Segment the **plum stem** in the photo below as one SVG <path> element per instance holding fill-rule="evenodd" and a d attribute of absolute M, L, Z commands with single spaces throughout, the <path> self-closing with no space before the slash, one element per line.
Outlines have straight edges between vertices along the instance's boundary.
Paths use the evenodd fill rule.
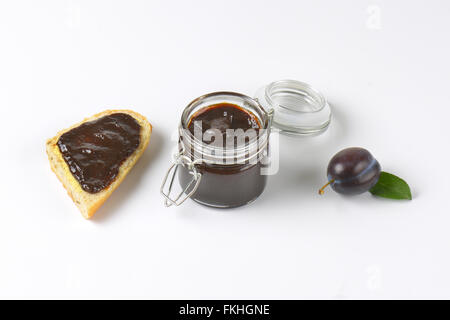
<path fill-rule="evenodd" d="M 324 189 L 336 180 L 334 179 L 333 179 L 329 181 L 320 189 L 319 190 L 319 194 L 322 195 L 324 194 Z"/>

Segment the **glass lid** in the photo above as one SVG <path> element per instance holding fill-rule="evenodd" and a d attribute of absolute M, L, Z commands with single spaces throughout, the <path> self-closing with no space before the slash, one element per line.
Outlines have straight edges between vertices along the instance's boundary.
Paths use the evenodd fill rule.
<path fill-rule="evenodd" d="M 319 92 L 306 83 L 293 80 L 282 80 L 273 82 L 259 90 L 255 97 L 264 109 L 268 111 L 273 109 L 273 115 L 272 126 L 280 130 L 281 133 L 289 135 L 302 136 L 317 135 L 325 131 L 329 126 L 331 119 L 331 110 L 329 105 L 324 96 Z"/>

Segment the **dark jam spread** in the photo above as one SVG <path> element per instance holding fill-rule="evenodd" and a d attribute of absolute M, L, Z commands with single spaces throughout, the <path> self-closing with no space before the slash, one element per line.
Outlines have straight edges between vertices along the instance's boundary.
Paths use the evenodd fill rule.
<path fill-rule="evenodd" d="M 223 141 L 225 143 L 230 131 L 226 131 L 232 129 L 231 133 L 237 138 L 240 133 L 233 130 L 241 129 L 243 130 L 240 134 L 244 133 L 249 129 L 259 129 L 260 125 L 257 118 L 254 115 L 240 107 L 240 106 L 228 103 L 221 103 L 212 105 L 198 111 L 190 120 L 188 124 L 188 128 L 191 134 L 195 135 L 195 128 L 200 129 L 201 125 L 201 130 L 197 130 L 203 134 L 214 129 L 219 130 L 222 135 Z M 209 144 L 215 141 L 215 137 L 212 135 L 210 140 L 204 137 L 203 142 Z"/>
<path fill-rule="evenodd" d="M 241 206 L 250 202 L 257 198 L 263 191 L 265 187 L 267 179 L 267 175 L 261 175 L 262 163 L 259 161 L 255 163 L 217 164 L 200 163 L 197 167 L 199 171 L 202 175 L 201 182 L 196 192 L 192 195 L 192 199 L 200 203 L 211 206 L 224 208 Z M 198 125 L 198 121 L 201 121 L 202 129 L 203 134 L 210 129 L 219 129 L 225 139 L 227 129 L 242 129 L 245 131 L 249 129 L 261 129 L 260 124 L 256 116 L 236 105 L 228 103 L 219 103 L 200 110 L 194 114 L 188 123 L 188 128 L 193 135 L 194 133 L 194 126 Z M 179 172 L 179 180 L 182 187 L 186 188 L 192 180 L 192 175 L 186 167 L 182 166 Z M 202 142 L 208 144 L 207 140 Z"/>
<path fill-rule="evenodd" d="M 138 147 L 140 143 L 140 125 L 132 116 L 122 113 L 115 113 L 83 124 L 61 135 L 57 143 L 60 151 L 72 174 L 80 184 L 83 190 L 89 193 L 97 193 L 109 186 L 117 176 L 119 171 L 120 166 Z"/>

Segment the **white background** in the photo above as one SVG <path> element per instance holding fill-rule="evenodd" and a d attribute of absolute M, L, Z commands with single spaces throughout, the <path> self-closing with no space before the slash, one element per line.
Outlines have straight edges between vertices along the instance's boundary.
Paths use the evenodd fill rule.
<path fill-rule="evenodd" d="M 450 72 L 449 1 L 105 1 L 2 1 L 0 5 L 0 104 L 1 112 L 0 255 L 0 298 L 229 298 L 270 299 L 327 298 L 450 298 L 449 131 Z M 280 171 L 271 178 L 264 194 L 252 205 L 232 210 L 212 210 L 189 201 L 179 208 L 166 209 L 158 191 L 174 146 L 173 137 L 183 108 L 195 97 L 216 90 L 230 90 L 252 95 L 259 87 L 278 79 L 296 79 L 310 83 L 325 94 L 333 108 L 333 122 L 325 135 L 307 139 L 281 138 Z M 84 220 L 51 170 L 45 152 L 45 141 L 62 129 L 107 108 L 130 108 L 147 116 L 155 129 L 147 152 L 118 189 L 91 221 Z M 409 202 L 378 199 L 368 194 L 355 197 L 342 197 L 329 189 L 322 198 L 316 192 L 326 180 L 326 165 L 333 154 L 348 145 L 369 148 L 385 170 L 403 177 L 411 185 L 414 199 Z"/>

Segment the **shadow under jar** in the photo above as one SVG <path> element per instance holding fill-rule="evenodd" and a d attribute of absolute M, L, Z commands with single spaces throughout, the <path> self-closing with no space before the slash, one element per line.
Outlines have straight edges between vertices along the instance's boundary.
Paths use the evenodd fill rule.
<path fill-rule="evenodd" d="M 165 199 L 165 206 L 179 205 L 189 198 L 197 202 L 211 207 L 224 208 L 238 207 L 250 203 L 260 196 L 266 187 L 269 155 L 269 140 L 273 124 L 277 132 L 287 135 L 300 136 L 312 136 L 320 134 L 328 128 L 331 118 L 330 108 L 324 96 L 306 83 L 293 80 L 280 80 L 269 84 L 256 92 L 255 98 L 233 92 L 217 92 L 204 95 L 191 102 L 183 111 L 179 127 L 178 152 L 162 183 L 161 192 Z M 173 196 L 172 186 L 177 175 L 182 191 L 177 195 Z"/>

